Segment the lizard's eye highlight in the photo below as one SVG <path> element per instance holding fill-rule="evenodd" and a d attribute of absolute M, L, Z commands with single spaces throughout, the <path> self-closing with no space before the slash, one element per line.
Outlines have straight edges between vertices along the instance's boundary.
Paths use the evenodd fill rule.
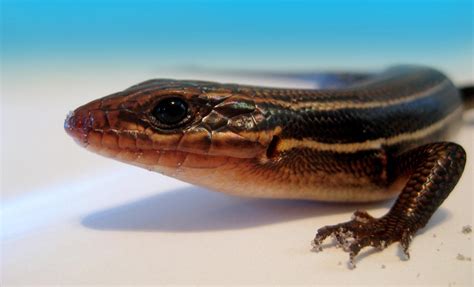
<path fill-rule="evenodd" d="M 164 124 L 171 125 L 180 123 L 187 116 L 188 112 L 188 105 L 183 99 L 175 97 L 167 98 L 160 101 L 152 111 L 154 117 L 159 121 Z"/>

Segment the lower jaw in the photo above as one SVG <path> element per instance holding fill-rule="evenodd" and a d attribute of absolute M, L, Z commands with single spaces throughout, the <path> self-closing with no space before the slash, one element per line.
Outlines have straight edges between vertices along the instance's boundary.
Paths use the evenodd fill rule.
<path fill-rule="evenodd" d="M 198 169 L 209 169 L 218 168 L 236 159 L 226 156 L 212 156 L 180 151 L 158 150 L 150 150 L 121 149 L 88 145 L 85 147 L 90 151 L 101 155 L 110 158 L 126 163 L 142 167 L 151 170 L 164 170 L 175 171 L 183 168 Z"/>

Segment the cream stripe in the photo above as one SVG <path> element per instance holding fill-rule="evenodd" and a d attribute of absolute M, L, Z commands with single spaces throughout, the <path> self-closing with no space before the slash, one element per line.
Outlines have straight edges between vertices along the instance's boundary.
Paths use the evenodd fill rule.
<path fill-rule="evenodd" d="M 365 102 L 355 102 L 351 100 L 344 101 L 322 102 L 318 102 L 317 96 L 314 97 L 314 101 L 298 103 L 290 103 L 286 101 L 275 99 L 267 100 L 269 99 L 254 99 L 255 103 L 262 102 L 266 102 L 275 103 L 294 110 L 305 108 L 310 108 L 316 110 L 323 111 L 344 109 L 351 108 L 357 109 L 378 108 L 404 103 L 408 103 L 431 95 L 441 90 L 450 84 L 449 80 L 446 79 L 428 89 L 412 94 L 403 97 L 385 100 Z"/>
<path fill-rule="evenodd" d="M 413 94 L 409 94 L 404 97 L 378 101 L 360 102 L 355 102 L 351 100 L 327 102 L 319 102 L 316 95 L 314 101 L 298 103 L 299 102 L 291 102 L 284 100 L 279 100 L 276 96 L 269 100 L 268 98 L 251 98 L 256 103 L 273 103 L 295 110 L 306 108 L 310 108 L 321 111 L 345 109 L 348 108 L 361 109 L 385 107 L 402 103 L 406 103 L 429 96 L 437 92 L 450 85 L 450 81 L 447 79 L 444 80 L 433 86 L 428 89 Z M 227 93 L 212 92 L 214 93 L 204 94 L 211 98 L 221 100 L 227 97 L 234 96 Z M 156 87 L 150 88 L 133 92 L 128 96 L 134 96 L 139 94 L 156 90 Z M 307 92 L 316 92 L 319 90 L 300 90 Z M 175 90 L 179 89 L 179 87 L 172 87 L 171 89 Z M 298 89 L 288 89 L 292 91 L 298 91 Z M 273 92 L 270 88 L 270 94 Z M 283 91 L 287 89 L 278 89 Z M 257 87 L 249 87 L 253 89 Z M 239 95 L 243 97 L 247 95 Z M 358 89 L 355 87 L 354 91 Z M 264 87 L 262 90 L 266 90 Z"/>
<path fill-rule="evenodd" d="M 338 144 L 334 144 L 319 142 L 308 139 L 299 140 L 293 139 L 282 139 L 278 147 L 279 152 L 295 148 L 308 148 L 322 151 L 343 152 L 349 153 L 357 151 L 376 149 L 380 148 L 384 145 L 390 146 L 406 141 L 415 140 L 419 140 L 441 129 L 449 122 L 462 114 L 462 107 L 460 107 L 446 117 L 435 123 L 425 128 L 412 132 L 400 134 L 392 137 L 369 140 L 362 142 Z"/>

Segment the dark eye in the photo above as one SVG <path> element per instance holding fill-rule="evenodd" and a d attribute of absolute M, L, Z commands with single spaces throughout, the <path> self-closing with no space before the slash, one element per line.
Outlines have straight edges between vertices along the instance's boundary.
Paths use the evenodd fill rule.
<path fill-rule="evenodd" d="M 156 106 L 153 111 L 153 116 L 161 122 L 169 125 L 176 124 L 182 121 L 187 116 L 188 112 L 188 105 L 183 99 L 179 98 L 167 98 L 160 101 Z"/>

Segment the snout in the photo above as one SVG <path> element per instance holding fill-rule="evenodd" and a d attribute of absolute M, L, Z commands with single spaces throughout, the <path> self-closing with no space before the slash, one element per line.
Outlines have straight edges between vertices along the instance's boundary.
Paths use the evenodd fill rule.
<path fill-rule="evenodd" d="M 94 112 L 99 106 L 101 102 L 93 101 L 76 109 L 68 114 L 65 120 L 64 124 L 64 128 L 68 135 L 70 135 L 76 142 L 82 146 L 87 146 L 88 142 L 88 136 L 92 129 L 94 124 Z"/>
<path fill-rule="evenodd" d="M 64 128 L 68 135 L 69 135 L 79 144 L 83 146 L 87 146 L 87 137 L 90 131 L 92 126 L 90 117 L 79 112 L 73 111 L 68 114 L 64 123 Z"/>

